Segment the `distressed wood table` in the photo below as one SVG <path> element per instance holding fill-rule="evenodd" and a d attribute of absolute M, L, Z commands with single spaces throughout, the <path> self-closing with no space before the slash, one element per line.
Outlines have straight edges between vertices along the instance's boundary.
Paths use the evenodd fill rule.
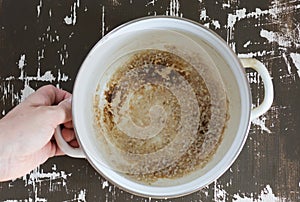
<path fill-rule="evenodd" d="M 262 61 L 267 67 L 273 79 L 275 91 L 275 100 L 269 112 L 253 122 L 245 147 L 232 167 L 221 177 L 212 184 L 193 194 L 168 201 L 300 201 L 300 60 L 300 0 L 195 0 L 191 1 L 165 0 L 70 0 L 63 1 L 53 0 L 22 1 L 12 0 L 0 0 L 0 111 L 1 117 L 37 88 L 49 83 L 72 92 L 75 77 L 83 60 L 93 45 L 108 32 L 122 23 L 142 16 L 165 15 L 184 17 L 198 22 L 210 28 L 220 35 L 240 57 L 254 57 Z M 8 182 L 0 183 L 0 201 L 141 201 L 156 201 L 156 200 L 134 196 L 119 189 L 108 182 L 95 171 L 86 160 L 74 159 L 67 157 L 54 157 L 24 177 Z M 253 95 L 253 103 L 257 104 L 263 99 L 263 87 L 259 76 L 254 71 L 247 71 Z"/>

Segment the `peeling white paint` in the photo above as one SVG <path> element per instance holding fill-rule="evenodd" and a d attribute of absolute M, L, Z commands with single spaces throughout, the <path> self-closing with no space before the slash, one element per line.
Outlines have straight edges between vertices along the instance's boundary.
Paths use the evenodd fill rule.
<path fill-rule="evenodd" d="M 170 2 L 168 10 L 166 11 L 166 15 L 179 17 L 183 17 L 183 15 L 180 11 L 180 5 L 179 0 L 170 0 Z"/>
<path fill-rule="evenodd" d="M 293 61 L 295 66 L 296 66 L 298 75 L 300 79 L 300 54 L 298 53 L 290 53 L 290 55 Z"/>
<path fill-rule="evenodd" d="M 206 23 L 202 25 L 206 27 L 209 28 L 210 28 L 210 23 Z"/>
<path fill-rule="evenodd" d="M 251 41 L 247 41 L 243 46 L 245 48 L 247 48 L 251 43 Z"/>
<path fill-rule="evenodd" d="M 252 121 L 253 124 L 258 126 L 260 127 L 262 131 L 264 131 L 270 134 L 271 133 L 272 133 L 270 129 L 266 126 L 266 122 L 267 118 L 264 116 L 262 116 L 253 120 Z"/>
<path fill-rule="evenodd" d="M 237 21 L 239 21 L 246 18 L 252 18 L 257 19 L 262 16 L 265 15 L 270 15 L 274 17 L 276 17 L 277 11 L 278 13 L 277 9 L 271 8 L 272 9 L 262 10 L 260 8 L 256 8 L 255 11 L 247 13 L 247 12 L 246 8 L 242 8 L 235 11 L 235 14 L 231 14 L 231 13 L 228 14 L 227 25 L 228 28 L 233 28 Z"/>
<path fill-rule="evenodd" d="M 245 193 L 243 197 L 241 195 L 237 194 L 234 195 L 235 200 L 233 201 L 242 202 L 274 202 L 285 201 L 285 199 L 283 198 L 276 197 L 273 192 L 270 186 L 271 185 L 266 185 L 266 187 L 262 190 L 258 199 L 250 198 L 245 195 Z"/>
<path fill-rule="evenodd" d="M 272 189 L 268 183 L 265 188 L 263 188 L 257 198 L 259 199 L 254 198 L 254 194 L 252 193 L 239 193 L 233 194 L 233 201 L 240 202 L 274 202 L 285 201 L 285 198 L 282 198 L 276 197 L 272 190 Z M 217 202 L 223 202 L 228 201 L 228 194 L 226 190 L 221 188 L 221 186 L 215 182 L 214 189 L 214 201 Z M 250 194 L 250 198 L 249 196 Z"/>
<path fill-rule="evenodd" d="M 18 64 L 18 68 L 22 71 L 21 72 L 19 79 L 22 80 L 24 79 L 24 71 L 23 71 L 25 64 L 25 54 L 22 54 L 20 57 Z"/>
<path fill-rule="evenodd" d="M 109 185 L 108 181 L 104 181 L 102 184 L 102 189 L 106 189 L 104 188 L 109 187 Z"/>
<path fill-rule="evenodd" d="M 46 50 L 42 49 L 41 50 L 40 52 L 38 49 L 38 56 L 37 59 L 39 63 L 40 61 L 40 60 L 44 58 L 44 51 Z"/>
<path fill-rule="evenodd" d="M 54 30 L 54 34 L 52 30 L 51 32 L 51 28 L 52 27 L 48 26 L 43 34 L 40 36 L 38 38 L 39 41 L 44 42 L 49 41 L 51 43 L 58 42 L 60 40 L 60 36 L 58 35 L 57 30 Z M 67 18 L 65 21 L 66 24 L 69 23 Z M 42 50 L 44 51 L 45 49 L 43 48 Z"/>
<path fill-rule="evenodd" d="M 86 191 L 84 188 L 82 191 L 81 189 L 78 195 L 79 196 L 75 198 L 76 201 L 76 199 L 81 202 L 86 202 Z"/>
<path fill-rule="evenodd" d="M 261 29 L 260 34 L 260 36 L 267 39 L 269 43 L 275 42 L 279 44 L 279 46 L 286 47 L 291 47 L 292 43 L 292 42 L 285 34 L 272 31 L 264 30 L 266 29 Z"/>
<path fill-rule="evenodd" d="M 9 81 L 14 79 L 16 77 L 12 76 L 8 76 L 10 77 L 6 77 L 5 80 L 5 81 Z"/>
<path fill-rule="evenodd" d="M 80 0 L 76 0 L 78 1 L 74 2 L 70 10 L 71 10 L 71 14 L 65 17 L 64 19 L 64 23 L 68 25 L 75 25 L 77 21 L 77 8 L 81 7 L 80 6 Z"/>
<path fill-rule="evenodd" d="M 122 3 L 117 0 L 111 0 L 113 6 L 120 6 L 121 4 Z"/>
<path fill-rule="evenodd" d="M 21 91 L 21 95 L 20 102 L 24 101 L 25 99 L 26 98 L 31 94 L 36 91 L 30 87 L 29 84 L 25 83 L 24 87 Z"/>
<path fill-rule="evenodd" d="M 214 24 L 215 29 L 220 29 L 221 26 L 220 25 L 219 21 L 216 20 L 212 20 L 211 22 L 213 26 Z"/>
<path fill-rule="evenodd" d="M 18 77 L 14 76 L 9 76 L 5 78 L 1 79 L 6 82 L 7 82 L 6 86 L 4 83 L 0 86 L 3 93 L 4 94 L 0 96 L 5 105 L 6 100 L 7 100 L 10 94 L 11 98 L 11 105 L 14 106 L 16 102 L 19 103 L 23 101 L 29 95 L 34 92 L 34 91 L 33 87 L 29 84 L 33 81 L 39 81 L 51 83 L 55 82 L 59 85 L 60 82 L 66 82 L 69 80 L 69 76 L 64 73 L 63 74 L 59 68 L 57 72 L 58 77 L 56 78 L 50 70 L 45 72 L 41 75 L 40 60 L 45 57 L 44 56 L 44 49 L 40 50 L 42 51 L 38 51 L 38 66 L 37 70 L 36 75 L 28 75 L 25 70 L 27 65 L 26 62 L 26 56 L 25 54 L 21 54 L 19 59 L 17 63 L 18 69 L 20 69 L 20 73 Z M 13 81 L 16 81 L 14 80 L 18 80 L 23 82 L 23 88 L 19 92 L 15 92 L 14 87 Z M 66 52 L 64 58 L 68 58 L 68 54 L 67 51 L 64 52 Z M 64 46 L 65 48 L 66 49 L 66 46 Z"/>
<path fill-rule="evenodd" d="M 285 62 L 285 63 L 287 66 L 288 73 L 291 74 L 292 72 L 291 73 L 291 68 L 290 64 L 286 55 L 286 53 L 283 53 L 282 56 Z"/>
<path fill-rule="evenodd" d="M 225 8 L 230 8 L 230 2 L 226 3 L 223 3 L 222 6 L 223 10 Z"/>
<path fill-rule="evenodd" d="M 43 74 L 45 75 L 34 77 L 33 76 L 33 80 L 42 81 L 47 81 L 52 82 L 56 79 L 55 78 L 52 73 L 51 71 L 47 71 Z"/>
<path fill-rule="evenodd" d="M 261 8 L 256 8 L 255 11 L 251 12 L 247 12 L 247 10 L 246 8 L 242 8 L 234 11 L 234 13 L 229 13 L 227 19 L 227 25 L 225 25 L 227 29 L 227 41 L 229 44 L 233 38 L 233 32 L 235 28 L 234 28 L 237 22 L 242 20 L 243 19 L 253 18 L 254 19 L 258 19 L 264 16 L 270 16 L 275 19 L 277 18 L 280 13 L 284 12 L 283 8 L 279 8 L 275 6 L 274 7 L 264 10 L 259 9 Z M 263 31 L 261 34 L 262 36 L 275 37 L 272 35 L 277 33 L 271 33 Z M 287 9 L 293 9 L 293 7 L 291 6 Z M 230 43 L 229 45 L 234 49 L 234 48 Z M 228 4 L 223 5 L 226 7 L 227 5 Z"/>
<path fill-rule="evenodd" d="M 156 4 L 154 3 L 158 1 L 156 0 L 150 0 L 150 2 L 149 0 L 145 6 L 146 6 L 146 7 L 150 5 L 154 6 Z M 132 5 L 132 0 L 130 2 Z"/>
<path fill-rule="evenodd" d="M 72 175 L 72 173 L 68 173 L 64 171 L 56 171 L 56 169 L 53 170 L 53 168 L 56 168 L 56 164 L 52 169 L 52 172 L 49 172 L 45 173 L 40 167 L 40 166 L 33 170 L 31 173 L 24 176 L 22 178 L 25 184 L 25 188 L 26 187 L 31 185 L 34 192 L 34 201 L 42 202 L 47 200 L 39 195 L 41 192 L 41 184 L 44 183 L 49 183 L 49 191 L 53 191 L 53 187 L 55 183 L 59 183 L 60 184 L 64 187 L 66 188 L 66 179 Z M 33 201 L 33 199 L 29 197 L 28 201 Z"/>
<path fill-rule="evenodd" d="M 27 175 L 22 178 L 25 183 L 25 186 L 30 185 L 34 185 L 39 182 L 48 181 L 49 181 L 50 186 L 51 188 L 51 181 L 54 180 L 60 179 L 64 181 L 67 180 L 68 177 L 72 175 L 72 173 L 68 173 L 64 171 L 60 171 L 58 172 L 54 170 L 53 172 L 44 173 L 43 168 L 42 170 L 39 166 L 38 168 L 34 169 L 31 173 Z"/>
<path fill-rule="evenodd" d="M 101 25 L 102 31 L 101 29 L 102 38 L 105 34 L 105 8 L 106 7 L 102 6 L 102 18 L 101 22 L 102 20 Z"/>
<path fill-rule="evenodd" d="M 204 20 L 204 21 L 208 19 L 208 17 L 206 13 L 206 9 L 204 8 L 202 8 L 200 12 L 200 20 Z"/>
<path fill-rule="evenodd" d="M 38 5 L 37 6 L 37 17 L 41 16 L 40 15 L 41 10 L 42 6 L 43 5 L 42 0 L 40 0 Z"/>
<path fill-rule="evenodd" d="M 58 76 L 57 80 L 60 81 L 64 81 L 65 82 L 69 80 L 69 76 L 68 76 L 63 73 L 61 74 L 60 68 L 58 71 Z"/>
<path fill-rule="evenodd" d="M 237 21 L 241 20 L 242 19 L 246 18 L 247 14 L 246 16 L 246 10 L 244 7 L 243 9 L 237 10 L 236 9 L 236 14 L 229 14 L 227 20 L 227 27 L 229 28 L 233 28 Z"/>
<path fill-rule="evenodd" d="M 22 54 L 20 57 L 19 62 L 18 60 L 18 65 L 19 69 L 23 69 L 25 65 L 25 54 Z"/>
<path fill-rule="evenodd" d="M 72 23 L 72 17 L 71 16 L 67 16 L 64 18 L 64 22 L 68 25 L 71 25 Z"/>
<path fill-rule="evenodd" d="M 223 189 L 222 189 L 220 184 L 217 183 L 217 179 L 214 183 L 214 201 L 219 202 L 226 202 L 227 194 L 227 192 Z"/>
<path fill-rule="evenodd" d="M 251 72 L 247 73 L 247 78 L 250 84 L 253 83 L 254 83 L 258 84 L 260 81 L 259 77 L 257 72 Z"/>
<path fill-rule="evenodd" d="M 271 51 L 261 50 L 259 51 L 252 52 L 246 53 L 240 53 L 236 54 L 239 56 L 237 57 L 243 58 L 247 58 L 260 57 L 268 55 L 273 55 L 274 53 L 274 51 Z"/>

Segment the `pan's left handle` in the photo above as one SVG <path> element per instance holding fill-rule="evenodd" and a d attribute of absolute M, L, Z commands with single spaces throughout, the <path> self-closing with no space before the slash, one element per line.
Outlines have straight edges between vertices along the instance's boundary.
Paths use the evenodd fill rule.
<path fill-rule="evenodd" d="M 66 142 L 62 136 L 61 128 L 62 127 L 58 126 L 55 131 L 55 132 L 54 136 L 57 144 L 60 149 L 67 155 L 71 157 L 78 158 L 86 158 L 86 157 L 83 151 L 79 146 L 79 148 L 75 148 L 71 146 Z"/>

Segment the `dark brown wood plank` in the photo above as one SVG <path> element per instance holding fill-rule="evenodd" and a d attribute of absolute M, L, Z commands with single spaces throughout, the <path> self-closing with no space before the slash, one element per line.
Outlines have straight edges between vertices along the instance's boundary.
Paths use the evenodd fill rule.
<path fill-rule="evenodd" d="M 185 17 L 201 23 L 213 30 L 225 40 L 240 57 L 254 57 L 262 61 L 267 67 L 272 76 L 275 90 L 275 100 L 269 112 L 258 119 L 252 124 L 248 139 L 242 152 L 234 164 L 224 175 L 209 186 L 193 194 L 168 201 L 300 201 L 300 123 L 300 37 L 299 33 L 300 13 L 300 2 L 296 0 L 287 1 L 255 0 L 251 1 L 223 0 L 201 0 L 197 1 L 161 0 L 144 1 L 132 0 L 72 0 L 64 1 L 48 0 L 30 1 L 0 0 L 0 117 L 4 116 L 12 107 L 16 105 L 32 91 L 43 85 L 51 83 L 71 92 L 76 75 L 83 60 L 93 45 L 105 34 L 120 24 L 139 17 L 151 15 L 172 15 Z M 0 201 L 156 201 L 131 195 L 110 184 L 93 169 L 86 160 L 72 159 L 68 157 L 57 157 L 51 159 L 29 174 L 20 179 L 9 182 L 0 183 Z M 263 88 L 258 75 L 249 70 L 247 74 L 251 85 L 254 104 L 263 99 Z"/>

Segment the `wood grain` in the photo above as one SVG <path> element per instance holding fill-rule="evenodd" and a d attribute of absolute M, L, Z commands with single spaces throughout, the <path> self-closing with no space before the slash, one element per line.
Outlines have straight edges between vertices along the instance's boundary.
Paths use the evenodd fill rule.
<path fill-rule="evenodd" d="M 0 0 L 0 116 L 3 116 L 31 92 L 41 86 L 49 83 L 72 92 L 74 81 L 81 64 L 88 52 L 99 39 L 118 25 L 139 17 L 155 15 L 170 15 L 188 18 L 205 25 L 221 36 L 240 57 L 255 57 L 264 63 L 272 76 L 275 90 L 275 98 L 272 108 L 264 115 L 253 122 L 246 144 L 237 160 L 225 174 L 209 186 L 191 195 L 167 201 L 300 201 L 300 124 L 300 33 L 299 29 L 300 19 L 300 0 L 255 0 L 251 1 L 225 0 L 192 0 L 188 1 L 170 0 L 104 0 L 100 1 L 86 0 L 70 0 L 66 1 L 48 0 L 30 1 Z M 109 183 L 96 172 L 86 160 L 80 160 L 67 157 L 59 157 L 51 159 L 24 177 L 13 181 L 0 183 L 0 201 L 157 201 L 155 200 L 134 196 L 121 190 Z M 263 87 L 259 75 L 248 69 L 247 74 L 252 91 L 254 105 L 260 103 L 263 98 Z"/>

